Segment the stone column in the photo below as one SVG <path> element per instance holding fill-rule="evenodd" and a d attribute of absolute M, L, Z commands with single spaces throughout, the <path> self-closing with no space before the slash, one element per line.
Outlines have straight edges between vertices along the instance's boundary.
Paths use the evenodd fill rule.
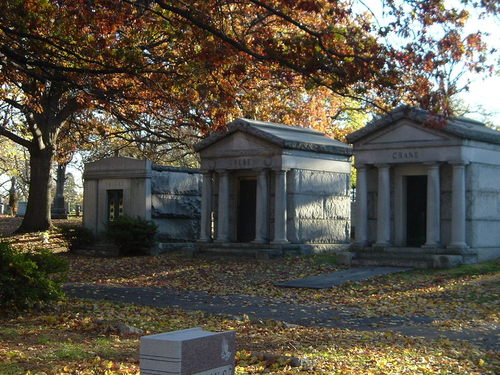
<path fill-rule="evenodd" d="M 219 176 L 218 208 L 217 233 L 217 238 L 216 242 L 229 242 L 229 175 L 229 171 L 225 170 L 219 170 L 217 172 Z"/>
<path fill-rule="evenodd" d="M 210 242 L 212 239 L 211 233 L 211 229 L 212 195 L 212 171 L 202 171 L 203 178 L 202 183 L 201 206 L 200 236 L 200 242 Z"/>
<path fill-rule="evenodd" d="M 274 239 L 272 243 L 279 244 L 287 243 L 287 202 L 286 179 L 286 170 L 276 170 L 275 173 L 275 209 L 274 216 L 275 214 L 274 231 Z"/>
<path fill-rule="evenodd" d="M 439 164 L 433 163 L 428 165 L 427 174 L 427 208 L 426 235 L 426 242 L 424 247 L 437 247 L 440 241 L 440 181 Z"/>
<path fill-rule="evenodd" d="M 380 247 L 385 247 L 389 245 L 390 239 L 390 166 L 386 164 L 376 165 L 378 169 L 377 215 L 377 238 L 375 246 Z"/>
<path fill-rule="evenodd" d="M 404 182 L 404 177 L 401 173 L 397 173 L 397 170 L 395 170 L 394 177 L 394 200 L 393 198 L 394 205 L 393 209 L 394 215 L 394 246 L 406 246 L 406 195 L 403 188 Z"/>
<path fill-rule="evenodd" d="M 367 194 L 367 165 L 356 165 L 357 172 L 356 189 L 356 211 L 355 242 L 357 246 L 362 247 L 367 244 L 368 236 L 368 217 Z"/>
<path fill-rule="evenodd" d="M 257 188 L 256 193 L 256 236 L 253 242 L 256 243 L 263 243 L 267 241 L 268 235 L 268 191 L 267 170 L 258 170 Z"/>
<path fill-rule="evenodd" d="M 461 162 L 451 162 L 453 167 L 452 190 L 452 207 L 451 230 L 451 242 L 448 246 L 448 248 L 453 248 L 464 249 L 468 247 L 466 243 L 466 204 L 465 200 L 466 196 L 465 170 L 466 162 L 459 161 Z"/>

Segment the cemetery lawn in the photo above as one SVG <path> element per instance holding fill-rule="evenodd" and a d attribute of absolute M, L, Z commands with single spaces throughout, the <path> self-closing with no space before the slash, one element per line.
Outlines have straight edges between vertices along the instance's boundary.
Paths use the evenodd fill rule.
<path fill-rule="evenodd" d="M 264 260 L 224 257 L 198 257 L 189 259 L 178 255 L 169 254 L 155 257 L 135 257 L 98 259 L 70 256 L 70 281 L 137 287 L 161 287 L 183 291 L 190 290 L 203 291 L 217 295 L 242 295 L 268 297 L 277 302 L 284 301 L 310 305 L 327 304 L 332 308 L 347 307 L 358 317 L 397 316 L 413 317 L 422 316 L 436 318 L 434 324 L 448 330 L 484 326 L 499 322 L 500 280 L 500 259 L 480 264 L 464 266 L 447 270 L 418 270 L 385 276 L 359 282 L 351 282 L 335 288 L 318 290 L 308 289 L 282 288 L 274 285 L 278 282 L 330 272 L 346 268 L 335 264 L 334 256 L 323 255 Z"/>
<path fill-rule="evenodd" d="M 360 374 L 495 374 L 500 370 L 497 352 L 485 350 L 471 344 L 457 342 L 445 339 L 429 340 L 401 335 L 390 332 L 361 332 L 346 330 L 288 326 L 278 321 L 251 321 L 245 318 L 238 320 L 197 312 L 184 312 L 167 308 L 141 307 L 132 305 L 70 299 L 34 312 L 25 312 L 0 318 L 0 375 L 30 374 L 47 375 L 64 374 L 79 375 L 92 375 L 139 374 L 138 352 L 140 335 L 121 335 L 115 327 L 116 322 L 143 329 L 145 334 L 149 334 L 194 327 L 200 327 L 216 331 L 233 329 L 237 331 L 237 365 L 236 374 Z M 300 367 L 291 367 L 290 356 L 305 360 Z M 282 356 L 266 360 L 258 354 L 263 352 Z"/>
<path fill-rule="evenodd" d="M 236 329 L 237 333 L 237 374 L 325 374 L 500 374 L 498 351 L 444 338 L 426 339 L 377 330 L 363 331 L 295 326 L 272 320 L 251 320 L 244 316 L 239 319 L 206 313 L 68 298 L 64 301 L 29 312 L 0 312 L 0 374 L 91 375 L 139 374 L 138 361 L 139 335 L 123 335 L 116 328 L 116 324 L 121 323 L 142 329 L 147 334 L 194 327 L 216 330 Z M 434 327 L 443 330 L 489 329 L 499 322 L 500 260 L 448 270 L 422 270 L 390 275 L 326 290 L 279 288 L 273 285 L 281 281 L 344 269 L 336 264 L 334 257 L 327 255 L 266 260 L 238 258 L 187 258 L 173 254 L 151 257 L 95 258 L 79 256 L 68 253 L 62 240 L 56 233 L 51 233 L 49 248 L 70 260 L 69 281 L 76 282 L 137 287 L 162 287 L 182 291 L 195 290 L 217 295 L 242 295 L 268 297 L 275 303 L 284 301 L 313 306 L 326 303 L 332 308 L 346 307 L 359 317 L 402 316 L 412 317 L 425 316 L 434 318 Z M 41 235 L 32 234 L 9 237 L 18 247 L 41 246 Z M 292 367 L 286 355 L 307 360 L 302 367 Z M 258 352 L 284 356 L 265 361 Z M 0 231 L 7 233 L 0 222 Z"/>

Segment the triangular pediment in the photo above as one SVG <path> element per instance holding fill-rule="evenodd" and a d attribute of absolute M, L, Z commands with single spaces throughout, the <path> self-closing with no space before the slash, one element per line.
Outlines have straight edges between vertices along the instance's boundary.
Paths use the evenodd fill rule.
<path fill-rule="evenodd" d="M 233 155 L 245 155 L 243 154 L 253 155 L 257 154 L 262 155 L 274 153 L 282 148 L 278 147 L 270 142 L 247 133 L 238 131 L 233 133 L 232 133 L 212 144 L 200 152 L 202 157 L 224 156 Z"/>
<path fill-rule="evenodd" d="M 429 143 L 446 141 L 450 139 L 450 137 L 444 134 L 437 129 L 431 129 L 407 120 L 402 120 L 388 127 L 375 132 L 368 137 L 362 144 L 379 145 L 401 143 Z"/>

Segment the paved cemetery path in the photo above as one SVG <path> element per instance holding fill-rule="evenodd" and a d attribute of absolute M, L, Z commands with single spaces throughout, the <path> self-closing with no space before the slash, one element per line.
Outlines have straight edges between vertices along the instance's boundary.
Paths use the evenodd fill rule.
<path fill-rule="evenodd" d="M 351 268 L 346 270 L 323 274 L 315 276 L 286 281 L 278 284 L 276 286 L 285 287 L 317 289 L 328 289 L 334 286 L 338 286 L 350 281 L 350 282 L 370 279 L 378 276 L 385 275 L 413 270 L 412 268 L 400 267 L 391 267 L 371 266 L 369 267 L 359 267 Z"/>
<path fill-rule="evenodd" d="M 185 310 L 196 310 L 210 313 L 225 314 L 237 319 L 245 315 L 252 319 L 273 319 L 292 324 L 314 327 L 336 328 L 363 331 L 388 331 L 397 332 L 411 336 L 418 336 L 434 339 L 445 337 L 450 339 L 467 341 L 491 349 L 498 349 L 500 345 L 500 325 L 495 325 L 487 329 L 465 330 L 461 332 L 441 331 L 429 325 L 435 319 L 427 317 L 414 317 L 410 318 L 397 316 L 362 318 L 356 316 L 354 310 L 341 307 L 334 309 L 325 304 L 310 306 L 268 298 L 236 295 L 220 296 L 197 291 L 180 291 L 162 288 L 149 288 L 123 287 L 78 283 L 69 283 L 64 286 L 67 294 L 72 297 L 98 299 L 110 301 L 157 307 L 167 307 Z"/>

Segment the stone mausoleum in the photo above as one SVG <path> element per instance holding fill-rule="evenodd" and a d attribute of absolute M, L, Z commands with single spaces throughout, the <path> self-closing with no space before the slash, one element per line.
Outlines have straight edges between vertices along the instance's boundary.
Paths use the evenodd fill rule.
<path fill-rule="evenodd" d="M 186 242 L 191 242 L 197 237 L 199 232 L 201 191 L 201 176 L 197 169 L 181 168 L 154 165 L 148 160 L 141 160 L 123 157 L 113 157 L 86 164 L 83 176 L 84 180 L 84 211 L 83 220 L 84 226 L 90 229 L 96 234 L 105 231 L 107 223 L 117 217 L 121 216 L 140 217 L 144 219 L 154 221 L 158 226 L 159 235 L 158 239 L 166 249 L 186 246 Z"/>
<path fill-rule="evenodd" d="M 203 178 L 201 216 L 200 249 L 216 251 L 253 251 L 257 253 L 282 254 L 288 251 L 303 253 L 313 251 L 344 249 L 349 243 L 350 235 L 350 197 L 351 147 L 338 141 L 328 138 L 322 133 L 312 129 L 238 118 L 228 125 L 227 131 L 213 134 L 195 146 L 200 155 Z"/>
<path fill-rule="evenodd" d="M 351 253 L 343 254 L 345 261 L 360 264 L 406 265 L 420 267 L 446 267 L 486 260 L 500 256 L 500 132 L 469 119 L 454 118 L 444 122 L 430 116 L 428 112 L 409 107 L 399 107 L 384 117 L 374 121 L 348 136 L 349 142 L 353 144 L 357 174 L 355 225 L 355 244 Z"/>
<path fill-rule="evenodd" d="M 427 112 L 409 107 L 400 107 L 347 137 L 353 147 L 331 139 L 313 129 L 239 118 L 228 125 L 227 131 L 213 134 L 195 146 L 201 157 L 201 170 L 153 165 L 150 161 L 117 157 L 86 164 L 84 175 L 84 225 L 97 233 L 103 232 L 108 222 L 119 216 L 138 216 L 155 222 L 159 227 L 160 251 L 183 248 L 205 251 L 242 253 L 268 256 L 323 251 L 339 251 L 338 260 L 352 264 L 409 266 L 423 268 L 450 267 L 465 263 L 475 263 L 500 256 L 500 132 L 469 119 L 455 118 L 445 121 L 433 117 Z M 350 240 L 351 220 L 350 179 L 352 151 L 357 169 L 356 200 L 353 207 L 354 244 Z"/>

